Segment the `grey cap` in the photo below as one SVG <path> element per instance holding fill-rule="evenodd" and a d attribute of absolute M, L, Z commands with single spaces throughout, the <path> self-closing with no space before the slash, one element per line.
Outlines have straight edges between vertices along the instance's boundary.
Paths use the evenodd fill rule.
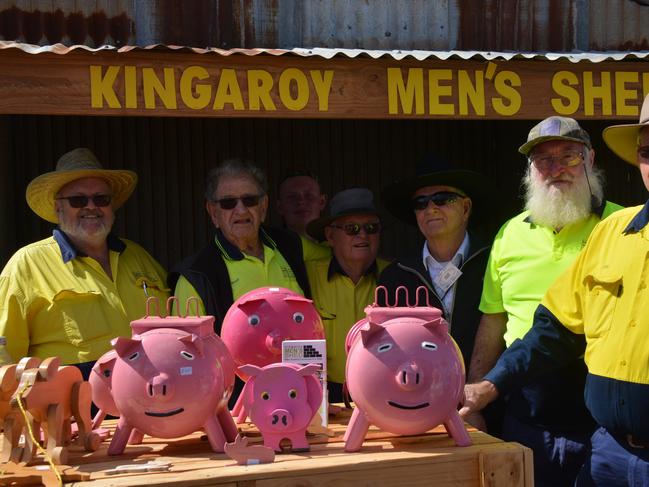
<path fill-rule="evenodd" d="M 552 116 L 545 119 L 533 127 L 528 134 L 527 142 L 519 147 L 519 152 L 527 156 L 535 146 L 544 142 L 552 140 L 563 140 L 581 143 L 585 145 L 590 149 L 592 148 L 591 140 L 587 132 L 583 130 L 575 119 L 557 116 Z"/>
<path fill-rule="evenodd" d="M 375 206 L 373 192 L 366 188 L 351 188 L 336 193 L 330 202 L 328 215 L 319 218 L 310 222 L 307 226 L 307 233 L 314 238 L 320 241 L 324 240 L 324 228 L 338 218 L 347 215 L 355 215 L 370 214 L 381 215 Z"/>

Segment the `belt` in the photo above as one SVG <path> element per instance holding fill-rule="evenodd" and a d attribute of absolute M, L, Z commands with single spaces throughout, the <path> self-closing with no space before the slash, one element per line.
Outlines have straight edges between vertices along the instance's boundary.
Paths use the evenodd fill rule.
<path fill-rule="evenodd" d="M 649 440 L 642 439 L 635 437 L 628 433 L 625 437 L 626 442 L 631 448 L 638 449 L 649 449 Z"/>

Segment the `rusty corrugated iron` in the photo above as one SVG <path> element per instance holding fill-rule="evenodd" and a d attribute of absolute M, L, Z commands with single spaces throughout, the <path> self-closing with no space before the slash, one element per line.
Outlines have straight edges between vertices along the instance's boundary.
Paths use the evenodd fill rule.
<path fill-rule="evenodd" d="M 287 49 L 317 47 L 335 49 L 447 51 L 451 50 L 474 51 L 555 52 L 649 50 L 649 7 L 646 1 L 632 0 L 453 0 L 446 1 L 414 0 L 303 0 L 299 1 L 261 0 L 193 0 L 189 2 L 113 0 L 51 2 L 19 0 L 0 0 L 0 40 L 13 40 L 40 45 L 62 43 L 66 45 L 83 44 L 93 47 L 108 44 L 117 46 L 157 44 L 223 48 L 274 48 Z"/>
<path fill-rule="evenodd" d="M 397 60 L 412 58 L 420 61 L 430 59 L 442 60 L 453 59 L 467 60 L 472 59 L 495 60 L 528 59 L 565 60 L 573 62 L 587 61 L 595 63 L 610 60 L 618 61 L 649 58 L 649 51 L 574 52 L 570 53 L 554 52 L 513 52 L 449 51 L 395 50 L 391 51 L 379 50 L 314 48 L 310 49 L 296 48 L 291 50 L 275 49 L 239 49 L 200 48 L 185 46 L 164 45 L 136 46 L 130 45 L 119 47 L 104 45 L 97 48 L 93 48 L 83 45 L 66 46 L 62 44 L 40 46 L 10 41 L 0 41 L 0 51 L 10 49 L 17 49 L 30 54 L 52 53 L 62 55 L 77 50 L 85 51 L 89 53 L 109 50 L 121 53 L 143 50 L 174 51 L 184 51 L 199 54 L 213 54 L 223 56 L 239 55 L 252 56 L 262 55 L 283 56 L 320 57 L 327 59 L 344 56 L 350 58 L 360 57 L 377 59 L 387 57 Z"/>

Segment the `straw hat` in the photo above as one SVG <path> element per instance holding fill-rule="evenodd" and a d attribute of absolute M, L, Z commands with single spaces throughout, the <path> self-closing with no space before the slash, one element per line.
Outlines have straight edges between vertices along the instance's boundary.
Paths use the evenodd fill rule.
<path fill-rule="evenodd" d="M 639 123 L 635 124 L 631 124 L 615 125 L 605 128 L 603 132 L 603 138 L 608 147 L 617 155 L 624 160 L 634 165 L 638 165 L 637 158 L 638 136 L 642 128 L 649 125 L 649 95 L 644 100 L 639 119 Z"/>
<path fill-rule="evenodd" d="M 94 154 L 88 148 L 76 148 L 60 157 L 57 163 L 55 171 L 49 172 L 39 176 L 32 180 L 26 190 L 26 199 L 29 206 L 38 216 L 52 223 L 58 223 L 58 217 L 55 210 L 55 198 L 62 187 L 71 182 L 83 178 L 103 178 L 112 188 L 112 208 L 117 209 L 125 203 L 135 188 L 137 181 L 137 174 L 128 170 L 112 170 L 104 169 Z"/>

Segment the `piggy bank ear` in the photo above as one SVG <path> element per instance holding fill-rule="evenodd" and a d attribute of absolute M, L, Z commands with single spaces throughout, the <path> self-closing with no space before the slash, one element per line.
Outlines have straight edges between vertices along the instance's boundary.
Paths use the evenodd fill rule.
<path fill-rule="evenodd" d="M 430 321 L 424 322 L 423 326 L 427 328 L 433 332 L 437 332 L 437 333 L 441 332 L 448 333 L 448 323 L 444 319 L 440 317 L 440 318 Z"/>
<path fill-rule="evenodd" d="M 323 394 L 323 390 L 322 385 L 319 380 L 313 375 L 305 375 L 304 378 L 307 390 L 307 399 L 313 413 L 315 414 L 320 407 L 322 402 Z M 317 366 L 315 367 L 321 368 L 316 364 L 311 364 Z"/>
<path fill-rule="evenodd" d="M 243 373 L 251 377 L 255 377 L 261 374 L 262 370 L 263 369 L 255 365 L 250 364 L 246 364 L 239 367 L 238 370 Z"/>
<path fill-rule="evenodd" d="M 238 304 L 237 307 L 247 314 L 250 314 L 257 310 L 264 303 L 268 301 L 264 298 L 254 298 Z"/>
<path fill-rule="evenodd" d="M 96 362 L 92 370 L 97 372 L 101 375 L 104 375 L 104 371 L 113 369 L 117 356 L 115 350 L 110 350 L 110 351 L 101 356 Z"/>
<path fill-rule="evenodd" d="M 111 341 L 114 348 L 119 357 L 123 358 L 131 354 L 132 350 L 137 347 L 141 343 L 141 339 L 136 339 L 121 337 L 117 337 Z"/>
<path fill-rule="evenodd" d="M 288 296 L 283 299 L 286 303 L 290 304 L 295 303 L 313 303 L 313 300 L 300 296 Z"/>
<path fill-rule="evenodd" d="M 363 326 L 360 331 L 361 333 L 361 338 L 364 346 L 367 347 L 369 342 L 373 336 L 382 331 L 384 327 L 370 321 L 367 325 Z"/>
<path fill-rule="evenodd" d="M 317 371 L 321 370 L 321 366 L 318 364 L 312 363 L 314 364 L 308 364 L 304 366 L 297 369 L 297 371 L 298 375 L 303 376 L 307 376 L 315 374 Z"/>
<path fill-rule="evenodd" d="M 177 339 L 186 344 L 191 345 L 195 348 L 199 356 L 203 357 L 204 353 L 204 344 L 202 339 L 195 334 L 188 334 Z"/>

